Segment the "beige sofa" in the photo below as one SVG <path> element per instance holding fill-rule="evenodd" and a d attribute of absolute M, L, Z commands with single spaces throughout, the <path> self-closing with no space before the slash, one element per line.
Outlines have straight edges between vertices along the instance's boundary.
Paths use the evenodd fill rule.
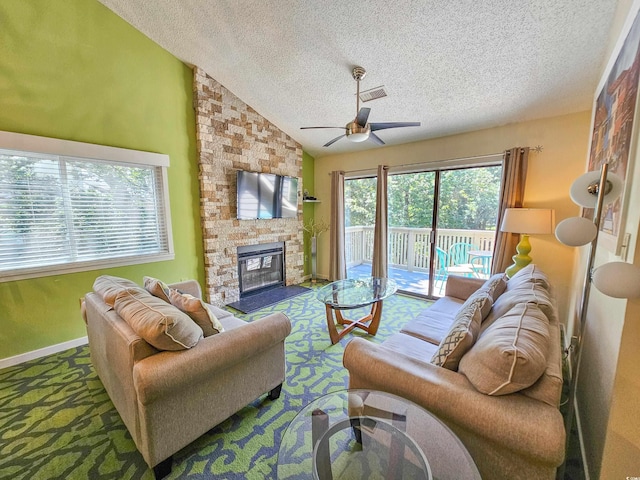
<path fill-rule="evenodd" d="M 470 452 L 483 478 L 494 480 L 505 479 L 552 479 L 564 458 L 565 432 L 559 407 L 562 385 L 562 352 L 558 319 L 547 278 L 535 265 L 530 265 L 505 283 L 499 276 L 492 277 L 494 289 L 487 293 L 488 283 L 477 279 L 449 276 L 445 296 L 394 335 L 379 345 L 362 339 L 354 339 L 346 346 L 343 361 L 349 372 L 349 387 L 382 390 L 410 399 L 437 416 L 455 432 Z M 454 352 L 450 351 L 450 340 L 465 337 L 456 347 L 462 347 Z M 468 315 L 459 327 L 463 311 L 476 308 L 473 315 Z M 481 308 L 468 306 L 482 301 Z M 454 365 L 438 366 L 443 360 Z"/>
<path fill-rule="evenodd" d="M 125 296 L 133 299 L 134 305 L 150 304 L 153 314 L 162 309 L 163 315 L 179 317 L 177 312 L 165 310 L 176 308 L 127 280 L 102 276 L 94 285 L 94 292 L 85 295 L 83 311 L 88 333 L 91 361 L 143 458 L 159 479 L 170 472 L 172 455 L 267 391 L 271 400 L 278 398 L 285 373 L 284 341 L 291 329 L 290 320 L 283 314 L 279 313 L 248 323 L 219 308 L 207 306 L 219 321 L 222 332 L 203 337 L 203 330 L 189 318 L 181 317 L 183 332 L 176 326 L 170 329 L 165 326 L 160 335 L 171 342 L 164 351 L 156 348 L 142 338 L 117 312 L 125 312 L 117 301 Z M 201 298 L 200 286 L 195 280 L 169 286 L 191 301 Z M 104 288 L 105 277 L 110 282 L 109 289 Z M 188 349 L 175 344 L 179 339 Z"/>

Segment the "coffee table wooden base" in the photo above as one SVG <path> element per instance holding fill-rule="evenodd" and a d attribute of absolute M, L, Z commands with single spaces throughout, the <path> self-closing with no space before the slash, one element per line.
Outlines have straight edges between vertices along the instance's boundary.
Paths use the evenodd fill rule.
<path fill-rule="evenodd" d="M 382 300 L 372 304 L 371 308 L 371 312 L 367 315 L 357 320 L 352 320 L 344 318 L 340 309 L 336 309 L 327 304 L 326 307 L 326 313 L 328 329 L 332 344 L 335 344 L 344 336 L 356 328 L 359 328 L 371 335 L 376 335 L 379 326 L 382 310 Z M 346 326 L 339 333 L 336 327 L 337 324 Z"/>

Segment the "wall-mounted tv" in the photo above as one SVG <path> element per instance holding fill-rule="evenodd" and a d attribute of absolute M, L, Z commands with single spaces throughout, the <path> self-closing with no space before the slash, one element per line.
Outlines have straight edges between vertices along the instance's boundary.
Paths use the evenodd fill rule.
<path fill-rule="evenodd" d="M 243 171 L 237 171 L 237 219 L 261 219 L 284 218 L 297 218 L 298 202 L 298 195 L 297 190 L 298 178 L 272 174 Z"/>

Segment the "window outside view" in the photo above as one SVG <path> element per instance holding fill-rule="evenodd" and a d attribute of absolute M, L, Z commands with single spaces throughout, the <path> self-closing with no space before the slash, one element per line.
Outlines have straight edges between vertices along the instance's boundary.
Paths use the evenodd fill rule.
<path fill-rule="evenodd" d="M 502 167 L 497 166 L 388 175 L 388 248 L 389 276 L 395 279 L 401 290 L 427 296 L 440 296 L 444 294 L 447 277 L 451 274 L 484 278 L 488 278 L 490 272 L 497 218 Z M 376 178 L 345 180 L 345 238 L 348 278 L 370 276 L 375 218 Z M 431 244 L 434 222 L 437 228 L 436 245 Z M 430 259 L 434 248 L 433 271 L 430 271 Z M 437 181 L 439 185 L 439 197 L 436 202 L 435 194 Z M 435 223 L 434 216 L 436 203 L 438 215 Z"/>
<path fill-rule="evenodd" d="M 164 221 L 164 208 L 159 167 L 120 165 L 89 160 L 7 151 L 0 153 L 0 222 L 3 226 L 0 236 L 0 269 L 5 275 L 31 269 L 36 269 L 109 259 L 167 253 L 169 248 Z"/>

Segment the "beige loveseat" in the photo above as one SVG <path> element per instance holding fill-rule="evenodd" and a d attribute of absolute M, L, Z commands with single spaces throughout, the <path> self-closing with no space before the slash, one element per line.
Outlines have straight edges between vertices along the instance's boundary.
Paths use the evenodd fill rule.
<path fill-rule="evenodd" d="M 174 295 L 189 302 L 198 304 L 209 320 L 210 335 L 204 338 L 208 326 L 200 326 L 165 300 L 152 295 L 129 280 L 103 276 L 94 282 L 94 292 L 85 295 L 83 311 L 87 327 L 91 361 L 105 388 L 144 459 L 159 479 L 170 472 L 172 455 L 267 391 L 271 400 L 278 398 L 285 373 L 284 341 L 291 329 L 290 321 L 283 313 L 277 313 L 249 323 L 236 318 L 229 312 L 201 302 L 200 285 L 194 280 L 164 287 L 174 301 Z M 139 320 L 148 321 L 150 314 L 163 316 L 144 332 L 158 348 L 145 341 L 132 327 L 141 328 Z M 122 312 L 127 321 L 117 313 Z M 133 314 L 138 318 L 127 318 Z"/>
<path fill-rule="evenodd" d="M 535 265 L 530 265 L 507 281 L 498 275 L 486 282 L 477 279 L 449 276 L 444 297 L 380 345 L 361 339 L 354 339 L 346 346 L 343 361 L 349 372 L 349 387 L 382 390 L 410 399 L 437 416 L 455 432 L 470 452 L 483 478 L 490 480 L 512 479 L 553 479 L 564 457 L 565 433 L 559 406 L 562 386 L 562 353 L 558 319 L 547 278 Z"/>

